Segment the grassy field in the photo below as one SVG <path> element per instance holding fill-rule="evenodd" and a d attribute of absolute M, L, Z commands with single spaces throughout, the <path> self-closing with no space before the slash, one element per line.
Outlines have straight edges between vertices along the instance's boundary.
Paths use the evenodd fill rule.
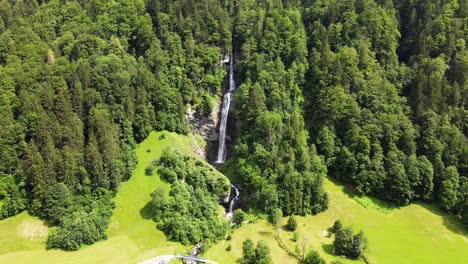
<path fill-rule="evenodd" d="M 150 194 L 157 185 L 169 187 L 166 183 L 160 181 L 158 175 L 146 176 L 144 170 L 150 162 L 158 158 L 166 147 L 175 147 L 188 153 L 193 153 L 193 148 L 203 148 L 203 143 L 199 138 L 182 136 L 166 132 L 153 132 L 137 149 L 139 163 L 130 180 L 122 184 L 115 199 L 116 207 L 108 229 L 109 239 L 81 249 L 75 252 L 66 252 L 58 250 L 45 250 L 45 240 L 47 236 L 47 226 L 39 219 L 29 216 L 26 212 L 11 218 L 0 221 L 0 263 L 134 263 L 160 255 L 186 251 L 180 244 L 167 241 L 163 233 L 157 230 L 153 221 L 146 216 L 144 208 L 150 198 Z M 325 212 L 315 216 L 298 217 L 298 235 L 309 239 L 309 248 L 315 248 L 327 262 L 337 258 L 331 254 L 333 237 L 324 236 L 326 230 L 339 218 L 346 225 L 352 226 L 356 232 L 362 228 L 369 238 L 370 248 L 368 254 L 371 263 L 461 263 L 468 258 L 468 240 L 466 231 L 456 219 L 441 212 L 432 205 L 422 204 L 415 204 L 401 208 L 395 208 L 379 200 L 367 197 L 360 198 L 351 196 L 340 186 L 326 179 L 325 186 L 330 195 L 330 208 Z M 275 228 L 265 220 L 261 219 L 252 224 L 247 224 L 235 230 L 231 240 L 221 242 L 213 246 L 204 256 L 221 264 L 237 263 L 242 253 L 242 242 L 249 237 L 256 242 L 261 239 L 268 243 L 275 263 L 297 263 L 297 260 L 278 245 Z M 291 240 L 293 233 L 280 229 L 279 234 L 287 248 L 294 252 L 296 243 Z M 361 263 L 363 262 L 340 259 L 344 263 Z M 231 251 L 225 250 L 231 244 Z M 165 138 L 160 138 L 163 133 Z"/>
<path fill-rule="evenodd" d="M 167 132 L 153 132 L 144 142 L 139 145 L 137 152 L 139 162 L 130 180 L 122 184 L 115 198 L 116 207 L 108 229 L 109 239 L 81 249 L 75 252 L 65 252 L 58 250 L 45 250 L 45 241 L 47 234 L 47 228 L 42 221 L 23 212 L 22 214 L 0 221 L 0 263 L 133 263 L 162 254 L 172 254 L 176 252 L 183 252 L 187 250 L 179 244 L 167 241 L 163 233 L 155 228 L 155 223 L 145 215 L 143 208 L 150 199 L 150 194 L 157 185 L 169 187 L 166 183 L 160 181 L 158 175 L 146 176 L 144 170 L 152 160 L 156 160 L 167 146 L 175 147 L 188 153 L 193 153 L 192 148 L 195 138 Z M 159 138 L 164 133 L 165 139 Z"/>
<path fill-rule="evenodd" d="M 341 219 L 344 224 L 352 226 L 355 231 L 364 230 L 369 240 L 369 247 L 368 257 L 371 263 L 462 263 L 468 259 L 468 239 L 466 230 L 461 225 L 459 221 L 443 213 L 434 206 L 425 204 L 414 204 L 400 208 L 395 208 L 377 199 L 366 197 L 362 198 L 354 197 L 345 191 L 343 187 L 326 179 L 324 185 L 330 196 L 330 208 L 325 212 L 315 216 L 297 217 L 299 237 L 306 237 L 309 242 L 309 247 L 317 250 L 326 261 L 337 259 L 344 263 L 363 263 L 333 256 L 333 237 L 325 237 L 327 229 L 331 227 L 336 219 Z M 241 246 L 244 239 L 251 238 L 255 241 L 259 239 L 267 240 L 272 250 L 275 263 L 297 263 L 280 248 L 276 245 L 274 240 L 275 228 L 264 220 L 257 223 L 245 225 L 234 232 L 232 242 L 226 241 L 215 246 L 206 254 L 207 258 L 224 263 L 235 263 L 241 256 Z M 292 241 L 293 233 L 280 229 L 279 234 L 290 251 L 294 252 L 297 243 Z M 229 253 L 225 249 L 231 243 L 232 249 Z M 282 223 L 286 224 L 287 218 L 283 218 Z"/>

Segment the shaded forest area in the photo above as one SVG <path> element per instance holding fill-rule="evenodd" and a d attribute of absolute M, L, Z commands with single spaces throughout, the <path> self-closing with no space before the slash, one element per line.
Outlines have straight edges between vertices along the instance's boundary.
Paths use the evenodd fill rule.
<path fill-rule="evenodd" d="M 26 209 L 32 214 L 48 220 L 54 227 L 50 234 L 48 246 L 73 250 L 106 237 L 106 230 L 113 208 L 112 198 L 121 183 L 129 178 L 136 163 L 135 148 L 153 129 L 190 133 L 190 125 L 184 117 L 189 106 L 202 115 L 209 114 L 225 80 L 226 68 L 221 64 L 222 55 L 232 50 L 235 55 L 235 68 L 239 86 L 235 94 L 233 112 L 238 129 L 233 156 L 236 172 L 242 180 L 252 205 L 269 213 L 279 209 L 285 214 L 314 214 L 327 209 L 328 199 L 322 187 L 322 179 L 327 175 L 354 186 L 358 193 L 369 194 L 404 205 L 416 200 L 432 201 L 468 222 L 468 114 L 466 110 L 468 62 L 467 43 L 468 0 L 312 0 L 308 1 L 252 0 L 159 0 L 114 1 L 92 0 L 67 1 L 3 0 L 0 6 L 0 219 L 14 215 Z"/>

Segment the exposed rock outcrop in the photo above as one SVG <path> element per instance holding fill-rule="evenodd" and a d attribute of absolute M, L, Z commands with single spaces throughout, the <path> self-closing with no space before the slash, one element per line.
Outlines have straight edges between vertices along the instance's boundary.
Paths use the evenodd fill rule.
<path fill-rule="evenodd" d="M 219 121 L 219 116 L 221 101 L 218 97 L 210 114 L 205 116 L 199 114 L 193 108 L 189 107 L 186 116 L 187 119 L 191 125 L 193 130 L 204 138 L 207 144 L 206 148 L 204 150 L 203 156 L 209 161 L 212 156 L 211 152 L 216 150 L 218 143 L 219 134 L 217 126 Z"/>

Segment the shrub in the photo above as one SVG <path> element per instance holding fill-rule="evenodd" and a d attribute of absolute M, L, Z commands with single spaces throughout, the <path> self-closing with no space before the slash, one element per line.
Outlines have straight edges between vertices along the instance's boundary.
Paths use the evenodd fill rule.
<path fill-rule="evenodd" d="M 297 222 L 294 216 L 290 216 L 289 218 L 286 226 L 289 231 L 295 231 L 297 228 Z"/>
<path fill-rule="evenodd" d="M 307 264 L 324 264 L 326 263 L 320 256 L 317 251 L 311 250 L 307 255 L 304 260 L 304 263 Z"/>
<path fill-rule="evenodd" d="M 237 226 L 241 226 L 243 222 L 244 222 L 246 217 L 246 213 L 241 209 L 236 209 L 238 210 L 235 210 L 232 218 L 232 222 Z"/>
<path fill-rule="evenodd" d="M 343 228 L 342 227 L 342 224 L 340 220 L 339 219 L 335 221 L 333 225 L 333 228 L 332 229 L 335 234 L 339 229 Z"/>
<path fill-rule="evenodd" d="M 271 212 L 270 218 L 271 216 L 271 222 L 276 225 L 279 224 L 283 215 L 281 209 L 277 208 L 275 209 Z"/>

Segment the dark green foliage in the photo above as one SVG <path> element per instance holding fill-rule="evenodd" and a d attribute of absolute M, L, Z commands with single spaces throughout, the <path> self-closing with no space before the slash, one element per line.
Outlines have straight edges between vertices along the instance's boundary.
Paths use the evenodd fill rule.
<path fill-rule="evenodd" d="M 333 243 L 334 247 L 334 254 L 340 256 L 345 256 L 350 258 L 357 259 L 363 257 L 365 252 L 367 249 L 367 238 L 362 230 L 357 234 L 353 235 L 352 229 L 348 227 L 344 227 L 336 231 L 335 238 Z"/>
<path fill-rule="evenodd" d="M 136 164 L 135 143 L 142 141 L 153 129 L 165 129 L 184 133 L 190 131 L 184 115 L 188 106 L 206 115 L 212 108 L 213 98 L 219 93 L 226 70 L 219 62 L 221 50 L 229 49 L 230 37 L 230 17 L 219 1 L 212 0 L 176 2 L 134 1 L 52 1 L 3 1 L 0 5 L 0 124 L 0 182 L 1 218 L 16 214 L 28 207 L 31 214 L 42 217 L 59 226 L 51 239 L 50 246 L 74 249 L 104 237 L 100 232 L 92 239 L 75 239 L 75 244 L 65 245 L 61 243 L 64 234 L 73 229 L 75 233 L 92 224 L 93 219 L 72 221 L 67 218 L 73 211 L 78 219 L 86 219 L 80 208 L 96 202 L 90 194 L 101 188 L 116 192 L 121 182 L 129 179 Z M 87 198 L 86 202 L 69 204 L 68 200 L 78 200 Z M 218 182 L 209 182 L 215 190 Z"/>
<path fill-rule="evenodd" d="M 270 253 L 270 250 L 268 246 L 265 241 L 262 240 L 258 241 L 257 245 L 258 246 L 254 247 L 253 241 L 249 239 L 248 239 L 243 242 L 243 253 L 241 262 L 244 264 L 269 264 L 273 263 Z"/>
<path fill-rule="evenodd" d="M 44 212 L 46 213 L 47 217 L 52 224 L 60 224 L 60 222 L 65 220 L 64 217 L 72 211 L 73 198 L 72 194 L 64 183 L 59 183 L 49 188 L 44 201 Z"/>
<path fill-rule="evenodd" d="M 278 1 L 266 2 L 239 1 L 234 27 L 234 49 L 236 74 L 241 81 L 234 98 L 234 113 L 237 117 L 239 130 L 234 151 L 237 173 L 243 179 L 246 192 L 254 194 L 251 205 L 255 205 L 271 214 L 274 209 L 279 208 L 285 215 L 318 213 L 326 209 L 328 201 L 322 187 L 322 179 L 326 174 L 326 169 L 314 146 L 308 147 L 308 135 L 305 128 L 302 110 L 304 101 L 300 87 L 305 83 L 305 73 L 308 67 L 307 56 L 306 33 L 301 20 L 301 10 L 296 7 L 284 7 Z"/>
<path fill-rule="evenodd" d="M 468 226 L 468 203 L 463 206 L 462 216 L 461 214 L 462 219 L 462 223 L 466 226 Z"/>
<path fill-rule="evenodd" d="M 290 231 L 295 231 L 297 228 L 297 221 L 295 217 L 294 216 L 290 216 L 288 219 L 286 226 L 286 228 Z"/>
<path fill-rule="evenodd" d="M 249 239 L 248 239 L 243 242 L 242 251 L 242 264 L 252 264 L 256 263 L 256 259 L 255 248 L 253 241 Z"/>
<path fill-rule="evenodd" d="M 8 175 L 0 175 L 0 220 L 17 214 L 26 208 L 27 199 L 24 196 L 24 192 L 20 191 L 21 184 L 16 184 L 14 176 Z"/>
<path fill-rule="evenodd" d="M 76 203 L 74 211 L 67 211 L 63 207 L 67 203 L 55 201 L 55 209 L 48 212 L 54 217 L 58 217 L 57 211 L 62 214 L 59 220 L 59 225 L 53 228 L 50 233 L 47 243 L 47 248 L 61 248 L 67 250 L 76 250 L 84 245 L 88 245 L 100 240 L 107 238 L 106 230 L 111 216 L 114 205 L 111 199 L 111 193 L 103 189 L 98 189 L 93 195 L 82 197 L 81 201 L 93 200 L 93 204 L 84 204 Z M 54 189 L 59 190 L 63 189 L 63 186 L 58 185 Z M 51 197 L 55 194 L 51 192 Z"/>
<path fill-rule="evenodd" d="M 177 181 L 184 181 L 189 185 L 200 188 L 203 188 L 216 195 L 220 196 L 227 193 L 230 189 L 229 182 L 226 177 L 224 177 L 212 167 L 205 164 L 192 156 L 180 153 L 178 150 L 170 148 L 164 151 L 158 162 L 158 172 L 161 177 L 162 178 L 171 183 L 175 183 Z"/>
<path fill-rule="evenodd" d="M 217 172 L 211 167 L 190 156 L 184 155 L 172 149 L 167 149 L 162 155 L 158 163 L 159 165 L 158 171 L 163 178 L 171 181 L 172 185 L 169 197 L 161 187 L 152 192 L 150 205 L 154 220 L 158 223 L 157 227 L 163 231 L 169 239 L 180 242 L 185 245 L 191 244 L 195 244 L 203 240 L 212 241 L 223 239 L 228 229 L 228 223 L 219 217 L 219 197 L 229 191 L 229 182 L 223 175 Z M 173 175 L 173 178 L 168 179 L 168 175 Z"/>
<path fill-rule="evenodd" d="M 333 243 L 334 247 L 334 254 L 340 256 L 347 256 L 351 257 L 352 255 L 354 243 L 353 242 L 353 233 L 350 227 L 345 227 L 343 228 L 338 230 L 335 235 L 335 239 Z"/>
<path fill-rule="evenodd" d="M 156 161 L 152 161 L 149 166 L 145 168 L 145 175 L 149 176 L 153 175 L 154 170 L 157 164 L 157 162 Z"/>
<path fill-rule="evenodd" d="M 318 153 L 324 156 L 330 175 L 344 182 L 352 183 L 358 193 L 375 195 L 404 206 L 414 200 L 437 200 L 443 208 L 458 214 L 466 200 L 464 189 L 458 183 L 467 176 L 466 167 L 467 129 L 465 117 L 466 85 L 466 55 L 465 35 L 466 7 L 455 0 L 442 2 L 436 0 L 392 1 L 309 1 L 303 5 L 303 22 L 308 32 L 309 70 L 304 88 L 307 103 L 305 111 L 313 141 L 317 145 Z M 451 174 L 449 183 L 445 178 L 447 173 Z"/>
<path fill-rule="evenodd" d="M 304 260 L 304 263 L 307 264 L 324 264 L 326 263 L 325 260 L 323 260 L 317 252 L 313 250 L 311 250 L 306 256 Z"/>
<path fill-rule="evenodd" d="M 342 224 L 340 220 L 339 219 L 335 221 L 332 228 L 333 232 L 335 232 L 335 233 L 342 228 Z"/>

